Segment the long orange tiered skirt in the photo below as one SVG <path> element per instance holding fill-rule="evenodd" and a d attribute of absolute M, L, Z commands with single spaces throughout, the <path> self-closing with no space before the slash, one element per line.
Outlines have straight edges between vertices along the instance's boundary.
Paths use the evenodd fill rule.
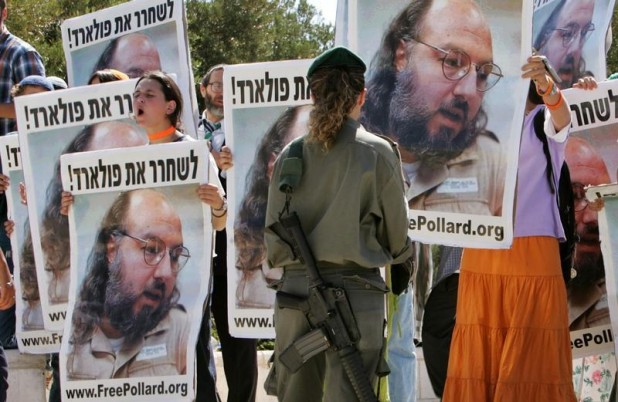
<path fill-rule="evenodd" d="M 572 364 L 565 283 L 561 273 L 557 239 L 549 237 L 515 238 L 511 250 L 466 249 L 463 254 L 461 269 L 455 327 L 451 344 L 447 380 L 442 401 L 448 402 L 571 402 L 576 400 L 571 377 Z"/>

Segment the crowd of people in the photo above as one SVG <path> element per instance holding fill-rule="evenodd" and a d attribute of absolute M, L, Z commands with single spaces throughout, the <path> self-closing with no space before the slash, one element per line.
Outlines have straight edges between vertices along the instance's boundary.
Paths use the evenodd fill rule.
<path fill-rule="evenodd" d="M 88 268 L 89 275 L 80 291 L 73 322 L 75 330 L 70 336 L 72 348 L 65 368 L 68 378 L 120 378 L 136 374 L 135 358 L 144 345 L 157 344 L 163 339 L 169 341 L 168 350 L 176 353 L 171 371 L 167 361 L 140 368 L 152 376 L 186 372 L 186 349 L 177 346 L 186 342 L 188 333 L 186 314 L 177 301 L 176 276 L 191 254 L 182 244 L 181 223 L 176 212 L 164 195 L 154 191 L 123 192 L 111 207 L 98 235 L 99 241 L 93 250 L 93 265 Z M 87 84 L 93 85 L 139 77 L 133 95 L 133 115 L 137 126 L 117 121 L 98 123 L 85 127 L 63 150 L 61 154 L 195 140 L 184 133 L 181 118 L 183 101 L 181 92 L 173 78 L 162 72 L 157 50 L 147 36 L 142 34 L 129 34 L 111 42 L 99 60 Z M 16 132 L 14 97 L 67 88 L 66 82 L 58 77 L 46 77 L 42 58 L 32 46 L 9 33 L 4 23 L 7 17 L 7 3 L 1 0 L 2 56 L 2 84 L 0 113 L 3 130 L 1 136 Z M 43 213 L 41 241 L 46 257 L 46 271 L 50 272 L 49 299 L 51 303 L 66 303 L 68 296 L 69 241 L 67 213 L 74 200 L 70 192 L 62 192 L 59 160 L 48 187 L 46 205 Z M 14 228 L 14 222 L 7 220 L 5 192 L 10 184 L 7 176 L 1 174 L 3 218 L 7 223 L 2 233 L 5 243 L 0 257 L 0 307 L 3 320 L 0 330 L 4 334 L 0 344 L 6 348 L 16 348 L 14 303 L 15 297 L 12 275 L 11 255 L 8 237 Z M 24 330 L 43 329 L 40 299 L 31 237 L 28 231 L 20 256 L 20 278 L 27 308 L 22 318 Z M 227 205 L 224 189 L 216 178 L 212 183 L 201 184 L 196 191 L 197 197 L 212 209 L 212 228 L 217 231 L 224 230 L 227 218 Z M 152 243 L 163 242 L 163 251 L 172 244 L 168 263 L 148 259 L 144 250 L 144 264 L 157 266 L 155 270 L 143 269 L 141 277 L 129 275 L 126 266 L 137 261 L 126 260 L 127 251 L 119 252 L 120 248 L 143 250 Z M 123 365 L 116 367 L 113 361 L 100 356 L 109 350 L 100 347 L 117 338 L 125 339 L 126 348 L 134 351 Z M 233 166 L 229 148 L 220 146 L 210 157 L 211 178 Z M 200 383 L 213 382 L 212 393 L 201 396 L 199 400 L 217 401 L 210 344 L 203 351 L 211 365 L 199 369 Z M 230 394 L 231 400 L 255 400 L 257 373 L 255 340 L 248 340 L 248 351 L 252 351 L 255 375 L 248 389 L 238 388 L 238 398 Z M 53 374 L 49 401 L 61 401 L 58 355 L 53 353 L 50 357 Z M 8 369 L 3 352 L 0 361 L 0 400 L 5 400 L 8 386 Z M 251 353 L 240 359 L 226 358 L 233 373 L 251 366 Z M 139 305 L 135 299 L 141 292 L 161 295 L 156 307 Z M 151 216 L 132 221 L 130 211 L 151 211 Z M 23 204 L 27 203 L 26 188 L 19 182 Z M 143 222 L 149 222 L 148 236 L 144 235 Z M 154 221 L 160 229 L 153 237 L 152 225 Z M 205 326 L 206 338 L 210 343 L 210 326 Z M 233 354 L 235 345 L 224 348 Z M 99 302 L 105 312 L 100 315 Z M 107 284 L 100 287 L 101 279 Z"/>
<path fill-rule="evenodd" d="M 370 401 L 378 399 L 380 378 L 388 374 L 388 393 L 394 402 L 414 402 L 416 393 L 415 343 L 421 337 L 423 311 L 431 286 L 459 273 L 453 296 L 439 308 L 452 312 L 445 324 L 428 326 L 426 357 L 435 340 L 443 369 L 430 372 L 433 387 L 443 401 L 575 401 L 569 331 L 609 323 L 602 255 L 599 247 L 597 205 L 585 200 L 584 187 L 611 181 L 602 157 L 582 138 L 569 138 L 572 114 L 561 90 L 569 88 L 594 89 L 597 84 L 586 69 L 581 47 L 596 27 L 591 23 L 594 0 L 562 0 L 533 39 L 534 51 L 521 68 L 521 78 L 529 83 L 518 160 L 513 245 L 507 249 L 460 248 L 411 242 L 408 236 L 408 209 L 502 216 L 508 151 L 488 126 L 483 98 L 504 76 L 494 60 L 492 32 L 480 6 L 473 0 L 420 0 L 411 2 L 390 23 L 370 67 L 346 47 L 331 48 L 317 57 L 306 72 L 313 104 L 288 108 L 274 123 L 258 145 L 233 230 L 240 281 L 235 295 L 241 308 L 269 308 L 272 302 L 259 290 L 269 286 L 278 291 L 274 306 L 275 350 L 265 389 L 282 401 Z M 49 402 L 61 401 L 59 373 L 63 369 L 69 381 L 186 374 L 189 363 L 184 346 L 191 331 L 176 282 L 192 252 L 183 244 L 183 225 L 177 208 L 163 192 L 147 189 L 122 192 L 108 208 L 101 223 L 75 304 L 66 367 L 60 367 L 57 353 L 50 356 L 54 373 Z M 197 128 L 197 140 L 208 141 L 211 182 L 198 185 L 195 196 L 209 207 L 213 231 L 212 271 L 196 346 L 196 401 L 219 402 L 211 338 L 213 322 L 220 341 L 229 402 L 255 402 L 258 384 L 257 340 L 233 337 L 229 330 L 227 174 L 234 164 L 224 125 L 223 63 L 212 66 L 200 80 L 199 91 L 205 106 Z M 181 119 L 184 99 L 174 79 L 163 71 L 157 49 L 146 34 L 132 33 L 111 40 L 94 67 L 88 86 L 137 78 L 132 99 L 133 123 L 104 122 L 86 126 L 65 148 L 61 154 L 192 141 Z M 8 219 L 5 192 L 10 185 L 21 185 L 22 202 L 27 204 L 27 188 L 0 174 L 0 237 L 0 401 L 6 400 L 9 373 L 3 348 L 16 348 L 14 297 L 22 297 L 26 305 L 21 328 L 44 329 L 31 234 L 27 232 L 19 255 L 22 295 L 15 296 L 9 238 L 15 225 Z M 16 132 L 14 98 L 68 87 L 59 77 L 47 77 L 42 58 L 28 43 L 10 34 L 6 26 L 7 2 L 0 0 L 0 136 Z M 41 237 L 49 283 L 49 303 L 67 303 L 70 258 L 68 213 L 75 199 L 62 188 L 59 160 L 47 189 Z M 565 160 L 570 167 L 579 244 L 573 265 L 577 273 L 565 288 L 558 248 L 565 236 L 554 195 L 558 181 L 554 175 Z M 303 234 L 323 283 L 307 276 L 308 257 L 297 231 Z M 397 289 L 385 341 L 385 294 Z M 313 348 L 324 337 L 331 343 L 320 354 L 305 357 L 308 340 Z M 143 363 L 139 353 L 145 348 L 163 348 L 166 353 Z M 473 177 L 475 190 L 448 192 Z M 549 166 L 538 134 L 546 137 L 551 161 Z M 544 118 L 542 133 L 535 132 L 535 116 Z M 392 270 L 387 283 L 379 272 L 382 267 Z M 408 274 L 395 280 L 395 270 L 403 270 Z M 321 320 L 318 305 L 329 311 Z M 547 66 L 556 66 L 557 77 Z"/>

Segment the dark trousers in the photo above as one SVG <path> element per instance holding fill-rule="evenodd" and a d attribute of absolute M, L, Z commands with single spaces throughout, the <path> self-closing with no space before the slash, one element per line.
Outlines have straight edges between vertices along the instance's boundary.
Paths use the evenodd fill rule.
<path fill-rule="evenodd" d="M 13 306 L 6 310 L 0 310 L 0 345 L 7 349 L 16 349 L 17 345 L 15 335 L 15 328 L 16 323 L 15 306 Z"/>
<path fill-rule="evenodd" d="M 5 402 L 7 399 L 7 390 L 9 386 L 8 379 L 8 364 L 6 356 L 2 345 L 6 345 L 13 348 L 17 347 L 14 336 L 16 319 L 15 314 L 15 305 L 9 309 L 0 311 L 0 402 Z M 0 246 L 6 257 L 10 272 L 13 273 L 13 265 L 9 238 L 6 235 L 3 224 L 0 224 Z M 3 193 L 0 197 L 0 219 L 2 223 L 6 220 L 6 197 Z"/>
<path fill-rule="evenodd" d="M 422 337 L 422 346 L 428 375 L 434 392 L 437 396 L 442 397 L 446 380 L 450 348 L 451 340 L 455 324 L 455 319 L 458 291 L 459 273 L 452 273 L 439 281 L 433 288 L 425 304 L 425 310 L 423 318 Z"/>
<path fill-rule="evenodd" d="M 8 379 L 8 362 L 4 350 L 0 345 L 0 402 L 6 402 L 7 398 L 7 390 L 9 386 Z"/>
<path fill-rule="evenodd" d="M 216 391 L 216 385 L 214 379 L 209 370 L 209 366 L 211 361 L 210 344 L 211 331 L 210 324 L 210 307 L 208 306 L 204 312 L 196 347 L 196 373 L 197 377 L 196 396 L 195 402 L 217 402 L 220 400 Z"/>
<path fill-rule="evenodd" d="M 220 340 L 225 374 L 228 387 L 228 402 L 254 402 L 256 398 L 257 381 L 258 377 L 257 360 L 257 340 L 253 339 L 235 338 L 229 334 L 227 305 L 227 277 L 223 275 L 214 275 L 211 310 Z"/>
<path fill-rule="evenodd" d="M 52 377 L 53 379 L 49 394 L 48 402 L 61 402 L 60 374 L 59 369 L 59 353 L 54 353 L 50 355 L 52 371 Z"/>
<path fill-rule="evenodd" d="M 17 343 L 15 338 L 16 324 L 15 305 L 10 308 L 5 310 L 0 310 L 0 344 L 6 349 L 13 349 L 17 348 Z M 0 247 L 5 255 L 10 272 L 13 273 L 13 266 L 11 246 L 10 241 L 4 230 L 4 226 L 0 223 Z M 3 222 L 7 219 L 0 221 Z"/>

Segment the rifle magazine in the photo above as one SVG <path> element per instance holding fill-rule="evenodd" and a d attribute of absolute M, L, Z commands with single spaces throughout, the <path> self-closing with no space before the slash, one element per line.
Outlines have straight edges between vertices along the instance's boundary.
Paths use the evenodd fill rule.
<path fill-rule="evenodd" d="M 307 361 L 318 354 L 328 349 L 331 345 L 321 328 L 317 328 L 299 338 L 291 345 L 279 355 L 279 360 L 290 372 L 294 373 Z"/>

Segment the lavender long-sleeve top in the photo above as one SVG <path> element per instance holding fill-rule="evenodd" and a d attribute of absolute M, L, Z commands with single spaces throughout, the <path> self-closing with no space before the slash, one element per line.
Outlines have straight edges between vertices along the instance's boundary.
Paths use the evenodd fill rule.
<path fill-rule="evenodd" d="M 570 129 L 569 125 L 556 133 L 550 118 L 549 111 L 540 104 L 525 117 L 520 147 L 517 180 L 514 237 L 541 236 L 551 236 L 563 240 L 565 236 L 561 223 L 556 200 L 556 194 L 551 193 L 546 173 L 546 159 L 541 141 L 535 135 L 533 122 L 534 117 L 539 110 L 546 115 L 544 129 L 548 139 L 556 190 L 558 186 L 559 176 L 565 156 L 565 147 Z"/>

